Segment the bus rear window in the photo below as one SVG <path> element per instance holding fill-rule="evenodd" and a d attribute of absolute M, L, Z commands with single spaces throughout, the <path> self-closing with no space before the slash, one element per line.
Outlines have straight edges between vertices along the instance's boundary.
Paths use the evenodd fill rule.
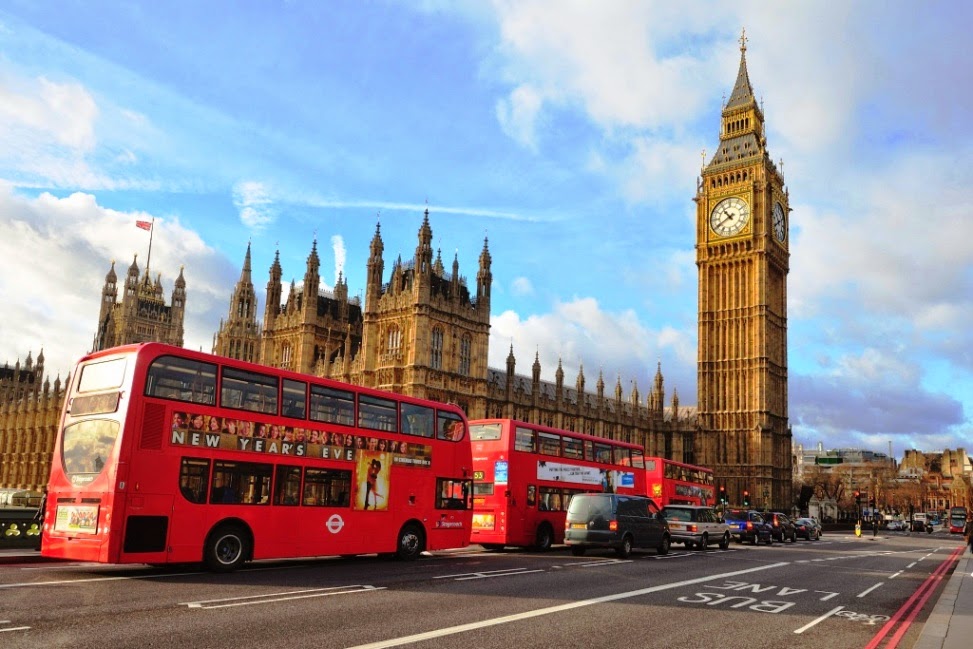
<path fill-rule="evenodd" d="M 502 431 L 501 423 L 492 423 L 490 424 L 478 424 L 470 426 L 470 436 L 472 441 L 492 441 L 501 439 Z"/>
<path fill-rule="evenodd" d="M 103 469 L 110 455 L 119 431 L 119 422 L 103 419 L 92 419 L 75 423 L 65 427 L 62 437 L 62 463 L 65 471 L 74 485 L 83 485 L 92 481 Z"/>
<path fill-rule="evenodd" d="M 81 369 L 81 374 L 77 391 L 82 393 L 106 390 L 120 387 L 124 379 L 126 364 L 126 358 L 119 358 L 98 362 L 94 362 L 84 365 Z"/>

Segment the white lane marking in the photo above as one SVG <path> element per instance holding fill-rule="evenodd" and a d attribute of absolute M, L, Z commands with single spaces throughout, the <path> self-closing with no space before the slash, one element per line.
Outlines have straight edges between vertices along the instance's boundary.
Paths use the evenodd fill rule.
<path fill-rule="evenodd" d="M 212 609 L 229 607 L 272 603 L 293 600 L 336 595 L 369 592 L 387 589 L 383 587 L 378 587 L 367 585 L 351 585 L 353 586 L 333 587 L 257 595 L 179 603 L 189 608 L 206 609 Z"/>
<path fill-rule="evenodd" d="M 879 582 L 857 595 L 858 598 L 862 598 L 864 597 L 874 590 L 883 585 L 884 582 Z"/>
<path fill-rule="evenodd" d="M 469 573 L 463 573 L 439 576 L 434 576 L 433 579 L 453 579 L 457 581 L 498 577 L 511 576 L 535 573 L 544 572 L 544 569 L 510 568 L 512 569 L 506 569 L 490 571 L 481 571 Z"/>
<path fill-rule="evenodd" d="M 456 634 L 487 627 L 505 624 L 588 606 L 640 596 L 657 592 L 744 574 L 787 566 L 791 562 L 780 562 L 774 564 L 667 584 L 558 605 L 451 627 L 357 646 L 348 649 L 382 649 L 388 647 L 393 647 Z"/>
<path fill-rule="evenodd" d="M 34 586 L 67 585 L 99 582 L 165 578 L 205 574 L 201 570 L 200 572 L 170 573 L 151 575 L 125 576 L 106 577 L 66 580 L 58 580 L 38 582 L 26 582 L 20 583 L 0 584 L 0 588 L 8 588 Z"/>
<path fill-rule="evenodd" d="M 899 571 L 893 574 L 889 577 L 889 579 L 893 579 L 904 572 L 905 571 Z"/>
<path fill-rule="evenodd" d="M 908 565 L 907 564 L 907 569 L 910 569 L 914 567 L 917 563 L 918 562 L 914 562 Z"/>
<path fill-rule="evenodd" d="M 838 606 L 827 613 L 814 620 L 808 624 L 794 631 L 795 634 L 800 634 L 816 625 L 830 617 L 836 613 L 842 610 L 843 606 Z"/>
<path fill-rule="evenodd" d="M 0 632 L 15 631 L 28 630 L 32 627 L 27 626 L 23 626 L 21 627 L 16 627 L 4 628 L 0 629 Z"/>

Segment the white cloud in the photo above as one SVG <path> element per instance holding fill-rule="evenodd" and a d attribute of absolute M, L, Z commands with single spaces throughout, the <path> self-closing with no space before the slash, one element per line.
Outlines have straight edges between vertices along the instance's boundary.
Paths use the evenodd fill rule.
<path fill-rule="evenodd" d="M 239 181 L 233 188 L 233 197 L 234 205 L 239 209 L 240 219 L 244 226 L 251 230 L 259 232 L 264 230 L 276 220 L 277 212 L 273 205 L 273 201 L 266 186 L 262 183 L 257 181 Z"/>
<path fill-rule="evenodd" d="M 78 83 L 55 83 L 41 76 L 26 85 L 8 76 L 0 86 L 0 127 L 4 138 L 11 137 L 11 131 L 19 131 L 22 137 L 26 136 L 36 143 L 46 142 L 66 147 L 79 152 L 90 151 L 95 145 L 95 122 L 99 114 L 98 107 L 89 92 Z"/>
<path fill-rule="evenodd" d="M 137 253 L 140 271 L 144 272 L 150 233 L 135 227 L 135 220 L 151 220 L 153 215 L 138 211 L 120 212 L 100 206 L 92 195 L 78 192 L 61 199 L 45 193 L 33 198 L 22 198 L 0 185 L 0 254 L 8 268 L 0 277 L 0 300 L 4 304 L 5 316 L 0 322 L 0 362 L 12 362 L 32 351 L 35 359 L 43 347 L 48 375 L 64 377 L 79 357 L 90 350 L 96 329 L 100 296 L 111 261 L 115 260 L 116 275 L 122 278 Z M 187 347 L 209 351 L 219 318 L 224 315 L 238 270 L 203 242 L 195 232 L 183 228 L 176 218 L 156 216 L 150 265 L 153 278 L 160 273 L 168 302 L 174 282 L 184 264 L 188 292 L 185 341 Z"/>
<path fill-rule="evenodd" d="M 511 284 L 511 292 L 517 296 L 531 296 L 534 292 L 534 288 L 529 278 L 525 277 L 516 277 Z"/>
<path fill-rule="evenodd" d="M 525 84 L 518 87 L 510 93 L 509 98 L 498 100 L 496 106 L 496 114 L 502 130 L 512 139 L 531 150 L 537 151 L 535 122 L 541 108 L 542 98 L 536 90 Z"/>
<path fill-rule="evenodd" d="M 491 318 L 489 366 L 503 369 L 512 343 L 517 362 L 517 374 L 529 376 L 535 353 L 539 355 L 543 380 L 553 381 L 559 360 L 565 372 L 565 381 L 573 385 L 580 367 L 584 367 L 587 391 L 592 391 L 599 372 L 603 372 L 606 385 L 612 389 L 619 376 L 626 396 L 634 383 L 644 398 L 660 361 L 666 382 L 667 398 L 671 397 L 672 389 L 678 390 L 682 404 L 695 403 L 695 343 L 680 330 L 669 327 L 653 330 L 640 321 L 635 312 L 630 310 L 614 313 L 603 311 L 595 298 L 577 298 L 571 301 L 555 304 L 549 313 L 532 315 L 522 319 L 515 311 L 506 311 Z"/>

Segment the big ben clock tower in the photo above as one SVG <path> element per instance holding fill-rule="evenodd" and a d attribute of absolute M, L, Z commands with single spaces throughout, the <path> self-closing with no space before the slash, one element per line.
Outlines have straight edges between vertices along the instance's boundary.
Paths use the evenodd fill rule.
<path fill-rule="evenodd" d="M 746 66 L 746 34 L 741 37 L 741 55 L 738 75 L 731 95 L 722 110 L 719 147 L 701 173 L 696 193 L 697 214 L 696 255 L 698 270 L 698 412 L 697 459 L 714 469 L 717 484 L 725 487 L 730 504 L 743 505 L 746 493 L 752 507 L 789 508 L 792 503 L 791 444 L 787 404 L 787 276 L 789 268 L 789 198 L 781 173 L 771 160 L 767 151 L 763 111 L 754 97 Z"/>

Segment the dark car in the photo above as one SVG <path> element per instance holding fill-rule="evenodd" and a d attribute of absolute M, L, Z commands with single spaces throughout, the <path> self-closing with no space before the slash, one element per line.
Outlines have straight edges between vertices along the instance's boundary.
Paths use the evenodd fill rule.
<path fill-rule="evenodd" d="M 766 522 L 771 525 L 773 538 L 782 543 L 788 540 L 793 543 L 797 541 L 797 532 L 794 524 L 787 515 L 779 512 L 766 512 L 763 516 Z"/>
<path fill-rule="evenodd" d="M 671 542 L 670 531 L 666 520 L 662 515 L 660 509 L 651 498 L 607 493 L 577 494 L 571 498 L 566 516 L 564 541 L 575 556 L 583 555 L 588 548 L 613 548 L 620 557 L 627 558 L 633 548 L 653 548 L 660 554 L 668 554 Z"/>
<path fill-rule="evenodd" d="M 808 518 L 799 518 L 794 521 L 797 536 L 809 541 L 814 540 L 819 540 L 821 536 L 821 529 L 819 524 L 814 519 Z"/>
<path fill-rule="evenodd" d="M 765 522 L 760 513 L 752 510 L 729 509 L 724 512 L 723 519 L 728 524 L 731 535 L 739 542 L 748 542 L 754 545 L 761 541 L 770 545 L 773 541 L 771 526 Z"/>

